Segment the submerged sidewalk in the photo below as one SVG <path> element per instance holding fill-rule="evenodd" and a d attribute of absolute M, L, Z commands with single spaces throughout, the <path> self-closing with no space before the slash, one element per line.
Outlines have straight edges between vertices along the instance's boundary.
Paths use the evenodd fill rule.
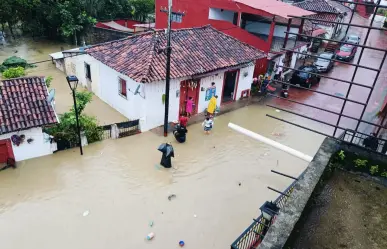
<path fill-rule="evenodd" d="M 255 96 L 229 103 L 220 106 L 220 113 L 216 115 L 221 115 L 238 109 L 242 108 L 251 104 L 257 103 L 261 101 L 265 96 Z M 205 114 L 206 113 L 202 112 L 191 117 L 188 122 L 188 126 L 198 123 L 202 122 L 205 118 Z M 163 136 L 164 132 L 164 130 L 163 126 L 160 126 L 150 130 L 151 132 L 161 136 Z M 172 132 L 173 130 L 174 124 L 170 121 L 168 129 L 168 133 Z"/>

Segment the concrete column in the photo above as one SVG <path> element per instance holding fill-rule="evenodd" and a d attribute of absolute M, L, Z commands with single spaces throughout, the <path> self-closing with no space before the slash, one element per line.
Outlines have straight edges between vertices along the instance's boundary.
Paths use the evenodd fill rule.
<path fill-rule="evenodd" d="M 240 27 L 241 27 L 241 14 L 243 13 L 239 12 L 238 13 L 237 26 Z"/>
<path fill-rule="evenodd" d="M 273 38 L 274 34 L 275 26 L 275 17 L 273 17 L 270 27 L 269 35 L 268 37 L 268 41 L 267 41 L 269 46 L 268 51 L 264 51 L 266 52 L 269 52 L 270 51 Z"/>

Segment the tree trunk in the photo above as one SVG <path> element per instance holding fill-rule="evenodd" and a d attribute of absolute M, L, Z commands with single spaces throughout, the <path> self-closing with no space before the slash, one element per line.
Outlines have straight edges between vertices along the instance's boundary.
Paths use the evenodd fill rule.
<path fill-rule="evenodd" d="M 15 36 L 13 30 L 12 24 L 8 22 L 9 29 L 11 34 L 12 38 L 15 39 Z"/>
<path fill-rule="evenodd" d="M 74 31 L 74 39 L 75 45 L 77 48 L 77 38 L 76 31 Z"/>
<path fill-rule="evenodd" d="M 2 25 L 2 33 L 5 34 L 5 26 L 4 28 L 5 24 L 4 23 L 0 24 Z"/>

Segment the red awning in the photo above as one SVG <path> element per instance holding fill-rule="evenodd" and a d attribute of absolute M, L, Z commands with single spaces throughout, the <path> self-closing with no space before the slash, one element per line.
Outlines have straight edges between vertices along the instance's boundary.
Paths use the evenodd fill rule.
<path fill-rule="evenodd" d="M 287 19 L 292 18 L 288 16 L 298 16 L 296 17 L 308 16 L 312 15 L 316 13 L 299 8 L 283 2 L 274 0 L 234 0 L 235 2 L 240 3 L 253 8 L 256 9 L 265 11 L 273 15 L 282 17 Z"/>
<path fill-rule="evenodd" d="M 313 37 L 316 37 L 323 34 L 327 33 L 328 32 L 324 29 L 316 29 L 318 30 L 314 30 L 312 34 Z"/>

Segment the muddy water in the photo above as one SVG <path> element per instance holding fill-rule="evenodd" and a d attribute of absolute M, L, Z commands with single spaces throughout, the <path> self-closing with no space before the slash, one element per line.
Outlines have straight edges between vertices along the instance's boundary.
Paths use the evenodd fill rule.
<path fill-rule="evenodd" d="M 259 208 L 264 201 L 275 199 L 277 194 L 267 189 L 267 185 L 282 191 L 292 182 L 288 179 L 271 173 L 271 168 L 296 177 L 304 170 L 307 163 L 239 134 L 226 127 L 230 121 L 274 139 L 311 155 L 315 153 L 322 141 L 323 137 L 266 117 L 266 113 L 289 119 L 287 115 L 261 105 L 253 105 L 215 118 L 213 134 L 205 136 L 199 123 L 190 127 L 186 144 L 177 144 L 172 137 L 164 138 L 149 132 L 117 140 L 107 140 L 86 147 L 82 158 L 77 149 L 60 152 L 50 156 L 21 162 L 17 169 L 0 172 L 0 227 L 1 247 L 9 249 L 50 248 L 62 249 L 150 248 L 154 249 L 177 248 L 179 240 L 185 240 L 187 248 L 227 248 L 252 221 L 259 213 Z M 175 149 L 174 168 L 169 170 L 158 168 L 160 154 L 157 150 L 159 143 L 171 141 Z M 144 241 L 145 236 L 152 231 L 157 235 L 152 241 Z M 167 198 L 171 193 L 177 195 L 170 202 Z M 304 120 L 297 120 L 303 124 L 313 126 Z M 84 218 L 83 213 L 88 210 L 90 214 Z M 154 222 L 153 228 L 148 226 L 150 220 Z"/>
<path fill-rule="evenodd" d="M 52 58 L 48 55 L 62 50 L 60 48 L 67 49 L 73 48 L 68 45 L 52 41 L 43 40 L 35 41 L 28 39 L 21 39 L 15 42 L 10 42 L 3 46 L 0 45 L 0 64 L 4 60 L 11 56 L 17 56 L 27 60 L 28 63 L 49 60 Z M 65 79 L 66 75 L 55 67 L 55 66 L 50 60 L 49 62 L 39 63 L 36 68 L 28 69 L 27 72 L 29 76 L 52 76 L 53 80 L 51 84 L 51 89 L 56 89 L 55 106 L 57 113 L 61 114 L 69 110 L 73 103 L 71 92 Z M 85 108 L 85 113 L 97 117 L 101 125 L 125 121 L 127 119 L 118 112 L 99 99 L 98 97 L 94 96 L 92 102 Z M 78 90 L 82 90 L 79 86 Z"/>

